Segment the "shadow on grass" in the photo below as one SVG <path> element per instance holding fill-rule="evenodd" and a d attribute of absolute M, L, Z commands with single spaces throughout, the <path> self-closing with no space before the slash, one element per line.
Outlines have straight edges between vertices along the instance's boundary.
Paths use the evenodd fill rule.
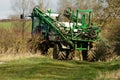
<path fill-rule="evenodd" d="M 24 80 L 28 79 L 29 80 L 67 80 L 65 79 L 70 80 L 77 80 L 75 79 L 80 80 L 80 79 L 83 80 L 92 80 L 97 76 L 99 71 L 104 72 L 104 71 L 108 71 L 108 69 L 110 69 L 114 68 L 119 69 L 120 67 L 117 66 L 120 66 L 120 65 L 112 65 L 108 66 L 104 63 L 105 64 L 97 63 L 84 62 L 74 61 L 61 61 L 53 60 L 44 58 L 40 59 L 42 58 L 29 58 L 27 59 L 23 59 L 18 61 L 14 61 L 8 62 L 5 64 L 0 65 L 0 79 L 5 80 L 7 79 L 12 80 L 22 80 L 20 79 Z"/>
<path fill-rule="evenodd" d="M 111 70 L 119 70 L 120 68 L 120 64 L 114 64 L 116 65 L 112 65 L 108 67 L 110 71 Z"/>
<path fill-rule="evenodd" d="M 37 59 L 31 59 L 31 63 L 27 61 L 26 61 L 22 63 L 23 62 L 16 62 L 18 61 L 14 62 L 14 61 L 7 64 L 5 64 L 1 66 L 0 67 L 0 75 L 1 75 L 0 79 L 3 79 L 4 80 L 4 77 L 7 76 L 9 78 L 15 79 L 19 79 L 23 78 L 23 80 L 26 79 L 45 79 L 43 80 L 47 79 L 46 80 L 50 79 L 48 80 L 53 79 L 51 80 L 56 79 L 60 80 L 63 79 L 61 80 L 68 79 L 73 79 L 71 80 L 78 79 L 82 79 L 82 75 L 83 76 L 84 73 L 82 72 L 83 70 L 82 71 L 83 67 L 79 68 L 81 67 L 79 65 L 74 63 L 75 64 L 71 64 L 74 62 L 72 61 L 67 61 L 69 62 L 63 61 L 58 61 L 54 60 L 54 63 L 51 59 L 51 61 L 44 61 L 46 62 L 42 61 L 38 62 Z M 35 60 L 34 64 L 33 61 L 33 60 Z M 90 78 L 92 77 L 87 77 Z M 83 74 L 82 74 L 80 73 L 83 73 Z"/>

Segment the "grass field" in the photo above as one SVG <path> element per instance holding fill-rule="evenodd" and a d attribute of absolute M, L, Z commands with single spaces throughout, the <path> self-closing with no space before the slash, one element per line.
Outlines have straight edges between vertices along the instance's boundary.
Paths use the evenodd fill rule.
<path fill-rule="evenodd" d="M 109 62 L 95 62 L 93 63 L 89 62 L 71 61 L 62 61 L 54 60 L 49 58 L 41 57 L 31 57 L 29 58 L 23 58 L 16 60 L 6 61 L 2 61 L 1 59 L 0 66 L 0 80 L 120 80 L 120 59 Z"/>
<path fill-rule="evenodd" d="M 19 21 L 0 21 L 0 28 L 7 29 L 11 29 L 13 27 L 23 27 L 21 25 L 21 21 L 17 20 Z M 32 26 L 30 25 L 32 25 L 31 22 L 32 21 L 26 21 L 26 26 L 30 28 L 30 30 Z"/>
<path fill-rule="evenodd" d="M 9 21 L 5 22 L 1 22 L 0 20 L 0 28 L 2 28 L 7 29 L 12 27 L 12 22 Z"/>

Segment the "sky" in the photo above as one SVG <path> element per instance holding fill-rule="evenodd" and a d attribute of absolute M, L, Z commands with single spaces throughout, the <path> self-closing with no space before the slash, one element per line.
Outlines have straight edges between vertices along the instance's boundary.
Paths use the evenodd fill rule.
<path fill-rule="evenodd" d="M 12 15 L 13 13 L 13 11 L 11 7 L 11 2 L 10 1 L 12 0 L 0 0 L 0 19 L 7 19 L 9 15 Z M 56 5 L 57 7 L 57 1 L 59 0 L 51 0 L 51 1 L 54 6 L 52 6 L 50 7 L 54 9 L 55 7 Z"/>
<path fill-rule="evenodd" d="M 11 4 L 10 0 L 0 0 L 0 19 L 6 19 L 9 15 L 13 13 L 11 8 Z"/>

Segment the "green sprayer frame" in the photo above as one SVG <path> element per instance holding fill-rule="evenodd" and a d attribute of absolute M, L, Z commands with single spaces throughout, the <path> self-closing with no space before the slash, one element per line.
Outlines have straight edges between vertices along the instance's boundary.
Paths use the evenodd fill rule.
<path fill-rule="evenodd" d="M 33 26 L 35 25 L 35 22 L 34 18 L 37 18 L 39 21 L 39 25 L 43 24 L 45 29 L 46 27 L 45 35 L 46 33 L 48 37 L 50 33 L 50 31 L 51 29 L 53 33 L 54 31 L 54 35 L 55 39 L 54 41 L 51 41 L 55 44 L 62 44 L 61 46 L 65 44 L 66 48 L 68 45 L 69 47 L 70 52 L 72 50 L 86 50 L 90 49 L 87 47 L 90 46 L 92 42 L 93 43 L 97 41 L 98 41 L 99 37 L 100 30 L 99 27 L 94 26 L 91 22 L 92 12 L 92 10 L 77 10 L 74 14 L 74 11 L 72 11 L 69 9 L 65 10 L 64 15 L 66 17 L 70 20 L 69 21 L 68 23 L 73 25 L 70 25 L 70 27 L 66 27 L 66 25 L 62 24 L 63 23 L 55 19 L 53 19 L 50 15 L 53 13 L 50 11 L 48 11 L 49 15 L 46 15 L 48 14 L 42 12 L 38 7 L 37 9 L 37 7 L 33 9 L 32 16 L 31 15 L 32 19 L 32 32 L 38 28 Z M 44 40 L 48 40 L 46 41 L 51 42 L 48 38 L 44 38 Z M 63 50 L 62 48 L 61 50 Z"/>

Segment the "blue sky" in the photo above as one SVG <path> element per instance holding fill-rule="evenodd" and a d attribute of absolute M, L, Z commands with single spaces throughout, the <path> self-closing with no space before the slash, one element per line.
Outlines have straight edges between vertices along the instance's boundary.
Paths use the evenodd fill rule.
<path fill-rule="evenodd" d="M 13 14 L 13 12 L 11 8 L 11 2 L 10 1 L 12 0 L 0 0 L 0 19 L 4 19 L 8 18 L 9 15 Z M 51 3 L 55 6 L 51 6 L 52 9 L 56 8 L 54 7 L 58 5 L 57 4 L 56 2 L 59 0 L 51 0 Z"/>

